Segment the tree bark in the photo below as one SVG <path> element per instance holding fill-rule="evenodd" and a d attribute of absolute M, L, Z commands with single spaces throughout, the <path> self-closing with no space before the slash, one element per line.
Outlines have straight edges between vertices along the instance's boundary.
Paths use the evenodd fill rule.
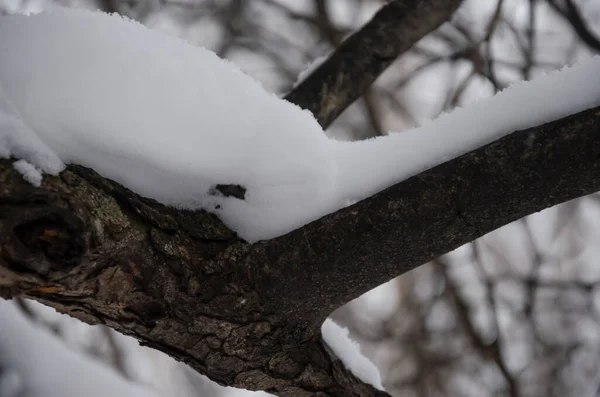
<path fill-rule="evenodd" d="M 249 268 L 247 259 L 255 254 L 256 247 L 240 240 L 213 215 L 203 211 L 178 211 L 142 197 L 86 168 L 72 165 L 58 176 L 46 176 L 41 187 L 37 188 L 27 183 L 13 168 L 9 160 L 0 160 L 0 296 L 7 298 L 18 296 L 32 298 L 91 324 L 104 324 L 140 340 L 142 344 L 166 352 L 222 384 L 254 390 L 265 390 L 283 396 L 382 396 L 386 395 L 359 381 L 344 369 L 322 342 L 318 329 L 295 327 L 257 287 L 254 271 L 265 270 Z"/>
<path fill-rule="evenodd" d="M 271 392 L 283 396 L 365 396 L 386 395 L 358 381 L 330 354 L 320 338 L 319 326 L 329 312 L 373 287 L 511 221 L 569 199 L 600 190 L 600 108 L 595 108 L 545 125 L 518 132 L 413 177 L 359 203 L 336 212 L 277 239 L 250 244 L 241 241 L 213 215 L 203 211 L 178 211 L 144 198 L 86 168 L 72 165 L 58 176 L 47 176 L 39 189 L 25 182 L 8 160 L 0 160 L 0 294 L 5 298 L 25 295 L 92 324 L 104 324 L 139 339 L 144 345 L 159 349 L 188 364 L 221 384 Z"/>
<path fill-rule="evenodd" d="M 41 187 L 30 186 L 13 168 L 10 160 L 0 160 L 0 296 L 7 298 L 24 295 L 92 324 L 104 324 L 140 340 L 142 344 L 164 351 L 221 384 L 271 392 L 283 396 L 386 396 L 349 374 L 321 340 L 319 325 L 331 311 L 366 291 L 513 220 L 561 202 L 600 190 L 600 107 L 541 126 L 521 131 L 408 179 L 372 197 L 273 240 L 247 244 L 225 227 L 217 217 L 204 211 L 179 211 L 142 197 L 84 167 L 72 165 L 58 176 L 46 176 Z M 390 2 L 372 21 L 386 22 L 378 30 L 374 22 L 350 38 L 312 75 L 287 97 L 315 113 L 322 125 L 327 125 L 366 88 L 391 61 L 451 14 L 461 1 L 410 0 Z M 223 184 L 223 189 L 242 199 L 244 191 Z"/>
<path fill-rule="evenodd" d="M 555 205 L 600 190 L 600 106 L 547 124 L 512 133 L 499 140 L 412 177 L 352 206 L 326 216 L 286 235 L 263 244 L 262 253 L 256 263 L 270 263 L 272 276 L 267 273 L 262 290 L 274 297 L 285 294 L 288 299 L 278 302 L 279 310 L 287 310 L 287 316 L 319 323 L 336 308 L 395 277 L 513 221 Z M 303 312 L 321 313 L 312 319 L 305 319 Z"/>
<path fill-rule="evenodd" d="M 461 4 L 463 0 L 395 0 L 389 2 L 379 10 L 373 18 L 358 31 L 349 37 L 312 73 L 284 98 L 289 101 L 311 111 L 324 130 L 350 105 L 361 96 L 396 58 L 408 50 L 419 40 L 437 28 L 451 16 Z"/>

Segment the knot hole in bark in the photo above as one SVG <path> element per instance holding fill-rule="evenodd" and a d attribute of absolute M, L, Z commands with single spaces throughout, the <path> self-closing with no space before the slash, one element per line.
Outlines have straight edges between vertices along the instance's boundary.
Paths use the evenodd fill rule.
<path fill-rule="evenodd" d="M 83 222 L 65 211 L 58 209 L 50 211 L 31 218 L 15 226 L 13 230 L 15 235 L 24 246 L 35 256 L 43 254 L 49 263 L 51 268 L 60 269 L 65 269 L 73 266 L 79 263 L 86 250 L 86 243 L 83 237 Z"/>

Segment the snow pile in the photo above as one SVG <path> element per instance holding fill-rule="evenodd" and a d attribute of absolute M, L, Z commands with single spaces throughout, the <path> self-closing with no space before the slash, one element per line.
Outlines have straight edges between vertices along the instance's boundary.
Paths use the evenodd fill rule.
<path fill-rule="evenodd" d="M 0 16 L 0 156 L 23 160 L 15 165 L 32 184 L 40 183 L 40 172 L 55 174 L 63 169 L 65 163 L 75 163 L 90 167 L 140 194 L 179 208 L 206 209 L 217 213 L 226 224 L 249 242 L 276 237 L 435 165 L 517 130 L 550 121 L 600 104 L 600 57 L 586 63 L 509 89 L 494 98 L 443 116 L 417 129 L 364 142 L 339 142 L 327 139 L 312 115 L 268 92 L 232 64 L 210 52 L 118 16 L 74 9 L 55 9 L 37 16 Z M 239 184 L 247 189 L 244 199 L 220 196 L 213 188 L 218 184 Z"/>
<path fill-rule="evenodd" d="M 33 16 L 12 16 L 0 17 L 0 123 L 9 127 L 0 128 L 0 155 L 25 159 L 44 172 L 58 173 L 64 162 L 85 165 L 143 195 L 177 207 L 215 209 L 227 224 L 249 240 L 272 237 L 309 222 L 317 202 L 323 213 L 323 203 L 331 203 L 331 182 L 334 178 L 334 165 L 328 154 L 330 144 L 312 115 L 266 91 L 255 81 L 212 53 L 115 15 L 72 9 L 55 9 L 50 12 Z M 241 184 L 248 190 L 245 200 L 218 198 L 210 194 L 216 184 Z"/>
<path fill-rule="evenodd" d="M 376 366 L 367 358 L 361 354 L 359 344 L 350 338 L 348 329 L 341 327 L 332 320 L 328 318 L 322 326 L 321 330 L 323 339 L 335 354 L 354 375 L 362 381 L 371 385 L 380 390 L 384 390 L 381 380 L 380 374 Z"/>
<path fill-rule="evenodd" d="M 56 338 L 47 332 L 37 329 L 27 321 L 14 305 L 7 301 L 0 299 L 0 397 L 56 397 L 75 396 L 98 397 L 157 397 L 154 392 L 126 380 L 112 370 L 67 348 Z"/>

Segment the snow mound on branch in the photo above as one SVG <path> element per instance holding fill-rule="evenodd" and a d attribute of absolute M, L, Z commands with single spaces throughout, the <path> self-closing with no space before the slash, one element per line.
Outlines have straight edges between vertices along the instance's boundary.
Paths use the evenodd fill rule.
<path fill-rule="evenodd" d="M 28 161 L 44 172 L 56 174 L 69 162 L 85 165 L 141 194 L 176 207 L 216 211 L 228 225 L 250 240 L 278 235 L 308 222 L 315 206 L 330 205 L 335 166 L 328 155 L 328 140 L 312 115 L 264 90 L 260 84 L 211 52 L 118 16 L 83 10 L 54 9 L 50 12 L 31 16 L 7 16 L 0 21 L 0 156 L 11 155 Z M 248 190 L 244 200 L 214 196 L 216 184 L 240 184 Z"/>
<path fill-rule="evenodd" d="M 513 87 L 486 101 L 455 111 L 413 130 L 361 142 L 340 142 L 328 140 L 312 115 L 264 90 L 261 85 L 213 53 L 116 15 L 73 9 L 56 9 L 33 16 L 0 16 L 0 157 L 21 159 L 15 166 L 33 185 L 41 183 L 41 173 L 57 174 L 70 162 L 86 166 L 140 194 L 179 208 L 204 209 L 215 213 L 232 229 L 249 242 L 277 237 L 416 174 L 517 130 L 531 127 L 600 105 L 600 58 Z M 243 185 L 245 198 L 224 197 L 215 190 L 215 185 Z M 529 143 L 535 144 L 535 137 L 527 137 Z"/>

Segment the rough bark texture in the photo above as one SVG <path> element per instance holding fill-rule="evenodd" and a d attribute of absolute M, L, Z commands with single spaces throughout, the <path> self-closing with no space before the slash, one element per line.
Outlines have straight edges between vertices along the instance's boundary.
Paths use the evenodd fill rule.
<path fill-rule="evenodd" d="M 219 383 L 255 390 L 265 390 L 283 396 L 363 396 L 386 395 L 356 380 L 330 355 L 320 339 L 318 326 L 330 311 L 371 288 L 513 220 L 557 203 L 600 190 L 600 107 L 538 127 L 514 133 L 498 141 L 408 179 L 368 199 L 323 218 L 280 238 L 249 245 L 238 239 L 214 216 L 205 212 L 177 211 L 139 196 L 83 167 L 71 166 L 57 177 L 46 177 L 40 189 L 27 184 L 7 160 L 0 160 L 0 295 L 9 298 L 16 295 L 31 297 L 87 322 L 105 324 L 185 362 Z"/>
<path fill-rule="evenodd" d="M 448 20 L 463 0 L 393 0 L 382 7 L 372 19 L 361 29 L 346 39 L 326 61 L 284 98 L 311 111 L 323 128 L 327 128 L 343 111 L 364 93 L 367 89 L 397 57 L 411 48 L 416 42 Z"/>
<path fill-rule="evenodd" d="M 318 323 L 334 309 L 393 278 L 519 218 L 571 199 L 600 191 L 600 107 L 540 126 L 512 133 L 497 141 L 410 178 L 348 208 L 338 211 L 277 239 L 264 243 L 257 264 L 269 263 L 273 270 L 262 290 L 277 296 L 286 295 L 287 299 L 279 302 L 279 309 L 288 311 L 288 316 L 304 321 L 306 312 L 314 313 Z M 308 296 L 310 300 L 298 305 L 298 301 Z"/>
<path fill-rule="evenodd" d="M 8 298 L 17 295 L 33 298 L 92 324 L 101 323 L 139 339 L 143 344 L 163 351 L 185 362 L 220 383 L 255 390 L 266 390 L 284 396 L 371 396 L 379 394 L 346 372 L 341 364 L 330 357 L 317 332 L 310 332 L 292 325 L 257 288 L 245 259 L 253 253 L 254 247 L 239 240 L 214 216 L 203 211 L 181 212 L 141 197 L 85 168 L 72 166 L 56 177 L 46 177 L 41 188 L 35 188 L 24 181 L 8 160 L 0 160 L 0 295 Z"/>
<path fill-rule="evenodd" d="M 0 160 L 0 297 L 26 296 L 92 324 L 102 323 L 185 362 L 219 383 L 255 390 L 264 390 L 283 396 L 386 396 L 350 375 L 321 341 L 319 326 L 329 312 L 371 288 L 513 220 L 557 203 L 600 190 L 600 107 L 546 125 L 519 132 L 406 180 L 368 199 L 323 218 L 277 239 L 249 245 L 239 239 L 213 215 L 203 211 L 179 211 L 141 197 L 89 169 L 73 165 L 56 177 L 47 176 L 39 189 L 26 183 L 7 160 Z M 351 37 L 314 73 L 287 98 L 314 112 L 325 126 L 365 90 L 395 57 L 448 17 L 461 1 L 407 0 L 388 3 L 363 30 Z M 243 199 L 246 191 L 242 186 L 216 185 L 220 193 Z"/>

